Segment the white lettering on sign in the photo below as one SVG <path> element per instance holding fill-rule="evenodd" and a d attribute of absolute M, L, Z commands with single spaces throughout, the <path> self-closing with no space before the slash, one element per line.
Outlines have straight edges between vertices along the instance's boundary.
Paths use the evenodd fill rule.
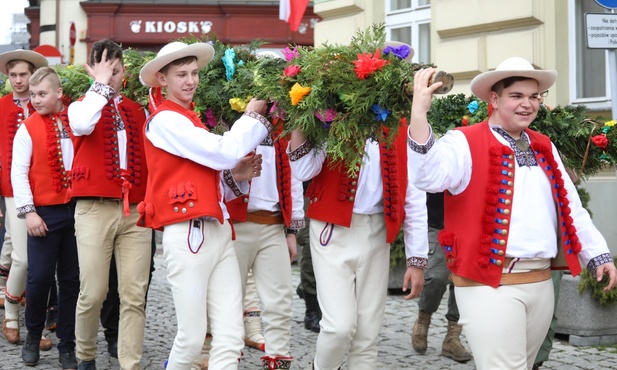
<path fill-rule="evenodd" d="M 213 23 L 210 21 L 181 21 L 177 22 L 171 21 L 152 21 L 132 20 L 130 23 L 130 28 L 133 33 L 142 33 L 142 24 L 144 25 L 143 29 L 143 33 L 210 33 Z"/>

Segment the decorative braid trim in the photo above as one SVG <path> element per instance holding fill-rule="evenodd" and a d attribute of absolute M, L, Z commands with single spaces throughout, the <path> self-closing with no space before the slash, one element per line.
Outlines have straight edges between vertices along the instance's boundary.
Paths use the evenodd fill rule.
<path fill-rule="evenodd" d="M 7 167 L 8 174 L 10 175 L 12 166 L 12 151 L 14 139 L 17 131 L 19 127 L 23 122 L 23 109 L 20 111 L 13 111 L 10 115 L 6 123 L 7 125 L 7 149 L 6 153 L 2 153 L 4 158 L 2 159 L 7 158 L 1 162 Z M 10 181 L 10 177 L 8 180 Z"/>
<path fill-rule="evenodd" d="M 137 186 L 141 186 L 142 174 L 142 162 L 141 139 L 142 132 L 140 129 L 133 111 L 127 106 L 120 104 L 119 107 L 119 113 L 123 121 L 127 138 L 127 170 L 129 175 L 127 180 Z"/>
<path fill-rule="evenodd" d="M 261 317 L 261 311 L 246 311 L 243 313 L 243 317 Z"/>
<path fill-rule="evenodd" d="M 68 117 L 65 110 L 59 115 L 47 115 L 42 117 L 45 124 L 45 128 L 47 137 L 47 155 L 52 185 L 55 192 L 59 193 L 70 186 L 70 178 L 68 171 L 65 170 L 63 163 L 63 154 L 61 148 L 60 139 L 62 136 L 61 130 L 57 127 L 57 120 L 59 117 L 65 132 L 70 133 L 70 127 L 68 121 Z"/>
<path fill-rule="evenodd" d="M 267 130 L 269 135 L 272 132 L 273 128 L 272 124 L 264 117 L 261 115 L 253 111 L 247 111 L 243 114 L 257 120 L 258 120 L 262 123 Z"/>
<path fill-rule="evenodd" d="M 610 253 L 606 253 L 595 257 L 591 259 L 587 265 L 587 268 L 593 277 L 594 276 L 596 275 L 597 268 L 602 265 L 608 263 L 612 263 L 613 259 Z"/>
<path fill-rule="evenodd" d="M 98 94 L 109 100 L 112 98 L 115 93 L 115 91 L 111 86 L 98 82 L 94 82 L 91 86 L 89 90 Z"/>
<path fill-rule="evenodd" d="M 20 207 L 17 208 L 17 214 L 18 218 L 25 218 L 25 216 L 27 213 L 36 212 L 36 209 L 34 205 L 32 204 L 28 204 L 30 205 L 27 205 Z"/>
<path fill-rule="evenodd" d="M 312 150 L 313 146 L 307 140 L 301 145 L 297 148 L 289 153 L 289 158 L 291 162 L 297 161 L 306 155 Z"/>
<path fill-rule="evenodd" d="M 284 216 L 288 222 L 293 210 L 292 183 L 292 175 L 289 157 L 286 152 L 287 140 L 280 138 L 272 142 L 273 143 L 275 151 L 277 187 L 279 191 L 279 205 Z M 271 138 L 273 135 L 269 135 Z"/>
<path fill-rule="evenodd" d="M 417 153 L 422 154 L 426 154 L 432 147 L 435 143 L 435 138 L 431 131 L 431 134 L 426 144 L 419 144 L 412 140 L 408 138 L 407 142 L 411 150 Z"/>
<path fill-rule="evenodd" d="M 291 364 L 294 358 L 290 356 L 263 356 L 259 359 L 262 361 L 262 370 L 275 370 L 279 369 L 283 370 L 291 368 Z"/>
<path fill-rule="evenodd" d="M 398 220 L 399 218 L 398 210 L 401 202 L 402 201 L 398 195 L 399 178 L 398 169 L 397 146 L 395 141 L 389 149 L 385 143 L 380 143 L 381 151 L 381 166 L 385 173 L 383 177 L 384 194 L 389 194 L 389 196 L 383 196 L 383 205 L 386 216 L 393 220 Z"/>
<path fill-rule="evenodd" d="M 306 227 L 306 223 L 305 219 L 296 219 L 292 220 L 288 228 L 289 229 L 294 229 L 298 230 L 303 229 Z"/>
<path fill-rule="evenodd" d="M 235 180 L 231 171 L 231 170 L 227 169 L 223 171 L 223 178 L 225 182 L 230 188 L 237 197 L 244 195 L 239 186 Z"/>
<path fill-rule="evenodd" d="M 411 267 L 416 267 L 421 269 L 425 271 L 428 269 L 428 258 L 418 257 L 410 257 L 406 259 L 406 265 L 408 268 Z"/>

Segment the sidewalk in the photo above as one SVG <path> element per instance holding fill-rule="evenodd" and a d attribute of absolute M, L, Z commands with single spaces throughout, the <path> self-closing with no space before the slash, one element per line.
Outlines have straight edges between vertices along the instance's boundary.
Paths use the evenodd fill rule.
<path fill-rule="evenodd" d="M 476 369 L 472 361 L 466 364 L 460 364 L 439 355 L 447 324 L 445 317 L 446 303 L 445 298 L 435 316 L 429 334 L 429 347 L 426 355 L 418 355 L 411 349 L 410 330 L 417 315 L 417 302 L 404 301 L 401 296 L 388 296 L 384 323 L 381 336 L 378 370 L 419 369 L 433 370 Z M 147 310 L 146 335 L 144 342 L 144 354 L 142 363 L 144 370 L 161 370 L 171 347 L 175 334 L 175 318 L 173 312 L 173 306 L 165 276 L 166 272 L 161 256 L 155 256 L 156 268 L 150 289 Z M 600 349 L 593 347 L 574 347 L 561 340 L 557 340 L 551 355 L 551 361 L 546 362 L 542 369 L 568 370 L 581 369 L 617 369 L 617 348 Z M 317 334 L 305 330 L 303 326 L 304 302 L 294 294 L 292 332 L 292 355 L 296 358 L 291 368 L 299 370 L 309 369 L 312 362 Z M 59 368 L 57 361 L 57 351 L 41 352 L 41 359 L 37 367 L 25 367 L 21 360 L 21 346 L 10 345 L 0 337 L 0 370 L 27 369 L 47 370 Z M 101 330 L 98 337 L 97 370 L 119 369 L 117 360 L 108 358 L 104 337 Z M 263 353 L 253 349 L 245 348 L 240 370 L 252 370 L 261 369 L 259 358 Z M 299 283 L 299 268 L 294 264 L 293 269 L 294 288 Z M 26 335 L 22 314 L 22 345 Z M 349 370 L 344 363 L 343 369 Z"/>

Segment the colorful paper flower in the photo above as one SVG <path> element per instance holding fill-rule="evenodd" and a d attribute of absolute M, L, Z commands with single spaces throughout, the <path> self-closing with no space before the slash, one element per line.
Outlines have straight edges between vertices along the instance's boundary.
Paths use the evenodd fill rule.
<path fill-rule="evenodd" d="M 270 116 L 274 118 L 279 118 L 284 120 L 285 118 L 285 113 L 283 109 L 279 107 L 278 106 L 276 101 L 274 101 L 271 105 L 269 112 Z"/>
<path fill-rule="evenodd" d="M 210 108 L 208 108 L 205 112 L 205 117 L 206 125 L 210 128 L 214 128 L 217 124 L 217 120 L 212 109 Z"/>
<path fill-rule="evenodd" d="M 410 54 L 411 52 L 411 48 L 407 45 L 401 45 L 399 46 L 388 46 L 384 48 L 383 53 L 385 55 L 393 54 L 398 58 L 402 60 L 406 59 Z"/>
<path fill-rule="evenodd" d="M 386 121 L 387 118 L 390 113 L 388 109 L 381 107 L 377 104 L 374 104 L 371 108 L 371 109 L 375 115 L 375 120 L 378 121 Z"/>
<path fill-rule="evenodd" d="M 465 115 L 465 117 L 464 115 L 461 122 L 463 126 L 468 126 L 469 122 L 469 117 Z"/>
<path fill-rule="evenodd" d="M 356 55 L 358 59 L 354 61 L 355 68 L 354 69 L 357 77 L 362 80 L 367 78 L 373 73 L 383 68 L 383 67 L 389 62 L 380 58 L 380 50 L 378 49 L 374 54 L 368 53 L 364 53 Z"/>
<path fill-rule="evenodd" d="M 245 112 L 248 102 L 253 97 L 247 97 L 247 99 L 236 98 L 232 98 L 228 100 L 232 109 L 238 112 Z"/>
<path fill-rule="evenodd" d="M 293 77 L 297 75 L 301 71 L 301 67 L 296 65 L 291 65 L 287 67 L 286 67 L 284 71 L 284 75 L 287 77 Z"/>
<path fill-rule="evenodd" d="M 287 62 L 288 62 L 292 60 L 300 54 L 295 46 L 292 51 L 289 47 L 286 47 L 286 48 L 282 50 L 283 55 L 284 55 Z"/>
<path fill-rule="evenodd" d="M 599 135 L 597 135 L 592 137 L 591 139 L 594 145 L 601 149 L 606 149 L 608 146 L 609 142 L 605 135 L 603 134 Z"/>
<path fill-rule="evenodd" d="M 231 81 L 235 73 L 236 67 L 234 63 L 235 61 L 235 51 L 231 48 L 227 48 L 222 59 L 226 72 L 226 80 Z"/>
<path fill-rule="evenodd" d="M 295 106 L 299 104 L 303 99 L 304 97 L 310 93 L 311 89 L 310 87 L 304 87 L 299 84 L 300 83 L 295 83 L 291 89 L 289 93 L 291 100 L 292 105 Z"/>
<path fill-rule="evenodd" d="M 474 100 L 475 101 L 470 102 L 467 106 L 468 111 L 472 114 L 479 108 L 479 104 L 478 101 Z"/>
<path fill-rule="evenodd" d="M 613 120 L 606 121 L 604 125 L 608 127 L 612 127 L 616 125 L 617 123 L 617 121 Z"/>
<path fill-rule="evenodd" d="M 334 108 L 329 108 L 323 111 L 317 110 L 316 109 L 315 113 L 315 117 L 323 123 L 331 123 L 336 117 L 338 113 Z"/>

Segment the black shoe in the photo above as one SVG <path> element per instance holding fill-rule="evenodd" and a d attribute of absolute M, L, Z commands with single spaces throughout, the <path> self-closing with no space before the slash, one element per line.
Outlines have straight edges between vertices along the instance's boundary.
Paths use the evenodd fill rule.
<path fill-rule="evenodd" d="M 41 339 L 41 336 L 35 336 L 28 334 L 24 345 L 22 348 L 22 359 L 27 366 L 35 366 L 38 362 L 40 357 L 39 350 L 39 343 Z"/>
<path fill-rule="evenodd" d="M 87 361 L 80 361 L 78 366 L 78 370 L 96 370 L 96 367 L 95 360 L 89 360 Z"/>
<path fill-rule="evenodd" d="M 321 312 L 318 301 L 316 295 L 308 294 L 304 291 L 304 297 L 306 308 L 304 323 L 305 329 L 318 333 L 320 332 L 320 327 L 319 323 L 321 319 Z"/>
<path fill-rule="evenodd" d="M 117 340 L 115 341 L 109 341 L 108 344 L 107 349 L 108 347 L 108 353 L 111 355 L 109 356 L 117 359 L 118 357 L 118 344 Z"/>
<path fill-rule="evenodd" d="M 533 365 L 532 370 L 539 370 L 540 368 L 543 364 L 543 362 L 539 362 L 541 363 L 537 363 Z"/>
<path fill-rule="evenodd" d="M 58 361 L 61 367 L 61 369 L 72 370 L 76 370 L 78 367 L 78 363 L 74 351 L 70 351 L 72 352 L 60 352 Z"/>

